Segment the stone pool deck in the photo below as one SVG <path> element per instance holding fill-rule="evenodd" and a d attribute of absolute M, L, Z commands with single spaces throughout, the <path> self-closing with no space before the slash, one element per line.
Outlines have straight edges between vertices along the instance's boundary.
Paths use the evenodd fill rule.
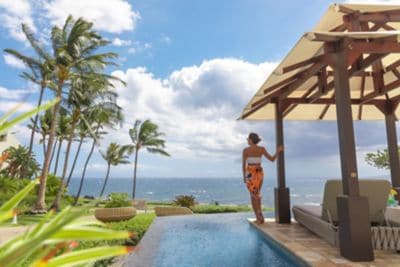
<path fill-rule="evenodd" d="M 354 263 L 341 257 L 338 248 L 332 246 L 308 230 L 297 223 L 293 222 L 290 224 L 276 224 L 273 219 L 267 219 L 263 225 L 258 225 L 253 222 L 253 220 L 249 219 L 250 223 L 257 229 L 263 233 L 266 237 L 275 241 L 279 245 L 285 248 L 311 266 L 316 267 L 332 267 L 336 266 L 345 267 L 400 267 L 400 254 L 393 251 L 389 251 L 375 250 L 375 262 L 366 262 Z"/>

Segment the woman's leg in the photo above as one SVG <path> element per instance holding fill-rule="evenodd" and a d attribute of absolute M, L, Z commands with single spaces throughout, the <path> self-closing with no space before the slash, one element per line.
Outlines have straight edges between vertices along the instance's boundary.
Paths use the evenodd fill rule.
<path fill-rule="evenodd" d="M 254 195 L 251 195 L 251 197 L 252 207 L 256 217 L 257 221 L 257 223 L 263 223 L 264 221 L 264 219 L 261 211 L 260 202 L 260 198 Z"/>

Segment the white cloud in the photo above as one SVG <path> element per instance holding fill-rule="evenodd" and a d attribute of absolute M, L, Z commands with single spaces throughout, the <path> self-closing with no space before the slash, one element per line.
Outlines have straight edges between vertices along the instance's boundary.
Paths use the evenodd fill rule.
<path fill-rule="evenodd" d="M 29 0 L 0 0 L 0 22 L 8 31 L 11 37 L 19 41 L 25 41 L 26 39 L 21 29 L 21 23 L 26 23 L 30 27 L 32 31 L 36 32 L 36 28 L 32 16 L 32 9 Z"/>
<path fill-rule="evenodd" d="M 0 86 L 0 101 L 5 100 L 20 100 L 25 96 L 28 94 L 32 93 L 36 90 L 34 89 L 8 89 L 4 87 Z"/>
<path fill-rule="evenodd" d="M 128 40 L 124 40 L 119 38 L 114 38 L 112 42 L 113 45 L 116 46 L 127 46 L 131 45 L 132 41 Z"/>
<path fill-rule="evenodd" d="M 120 33 L 124 31 L 130 31 L 134 29 L 140 17 L 139 13 L 133 10 L 129 2 L 122 0 L 87 0 L 83 1 L 59 0 L 54 0 L 44 5 L 44 7 L 47 11 L 47 15 L 54 24 L 62 25 L 69 14 L 73 15 L 75 18 L 82 17 L 90 21 L 94 22 L 95 29 L 113 33 Z"/>
<path fill-rule="evenodd" d="M 232 151 L 238 151 L 245 141 L 245 137 L 253 126 L 236 120 L 243 107 L 265 79 L 267 74 L 274 69 L 276 63 L 253 64 L 237 59 L 224 58 L 205 61 L 200 65 L 183 68 L 174 72 L 165 79 L 159 79 L 142 67 L 112 73 L 127 82 L 127 87 L 116 89 L 120 95 L 119 104 L 123 107 L 127 123 L 124 127 L 111 135 L 120 142 L 130 142 L 127 132 L 132 125 L 135 119 L 150 119 L 160 126 L 161 131 L 165 132 L 169 151 L 175 158 L 196 157 L 207 157 L 211 155 L 215 157 L 230 157 Z"/>
<path fill-rule="evenodd" d="M 3 55 L 4 60 L 6 64 L 12 67 L 19 69 L 25 69 L 26 67 L 24 63 L 20 60 L 13 56 L 8 54 L 4 54 L 6 55 Z"/>
<path fill-rule="evenodd" d="M 152 44 L 147 42 L 146 43 L 142 43 L 138 41 L 134 41 L 136 42 L 133 42 L 131 47 L 128 49 L 128 53 L 133 54 L 135 54 L 143 52 L 152 48 Z"/>
<path fill-rule="evenodd" d="M 0 112 L 7 112 L 17 107 L 17 111 L 20 112 L 22 112 L 30 110 L 34 108 L 36 106 L 32 105 L 34 104 L 21 102 L 15 101 L 9 101 L 11 100 L 4 101 L 0 99 Z"/>

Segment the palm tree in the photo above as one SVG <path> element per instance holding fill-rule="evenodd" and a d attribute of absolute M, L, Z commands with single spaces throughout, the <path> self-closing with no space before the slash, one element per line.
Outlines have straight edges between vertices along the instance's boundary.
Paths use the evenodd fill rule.
<path fill-rule="evenodd" d="M 140 120 L 136 120 L 133 128 L 129 130 L 129 135 L 133 143 L 135 151 L 134 172 L 133 176 L 133 180 L 132 199 L 135 199 L 136 183 L 137 166 L 139 150 L 142 148 L 146 148 L 148 152 L 152 153 L 159 154 L 166 156 L 171 156 L 164 150 L 165 146 L 165 140 L 161 139 L 164 134 L 158 131 L 158 126 L 150 121 L 151 120 L 146 120 L 142 123 Z"/>
<path fill-rule="evenodd" d="M 71 117 L 65 114 L 60 114 L 60 116 L 57 129 L 58 149 L 57 150 L 55 163 L 54 168 L 54 172 L 53 170 L 54 175 L 57 175 L 57 173 L 59 162 L 61 150 L 63 143 L 63 142 L 66 138 L 70 128 L 71 118 Z M 55 145 L 53 151 L 54 153 L 55 151 Z"/>
<path fill-rule="evenodd" d="M 81 177 L 78 191 L 75 197 L 74 204 L 76 205 L 80 196 L 83 186 L 84 181 L 86 174 L 87 168 L 94 151 L 95 146 L 97 145 L 101 135 L 105 133 L 100 131 L 103 127 L 112 127 L 116 125 L 121 123 L 123 119 L 121 109 L 119 106 L 114 103 L 100 103 L 92 108 L 90 111 L 90 115 L 87 117 L 91 123 L 89 128 L 88 126 L 88 130 L 91 131 L 91 136 L 93 140 L 91 148 L 85 162 Z"/>
<path fill-rule="evenodd" d="M 20 60 L 30 69 L 30 73 L 26 72 L 22 72 L 21 77 L 30 81 L 40 86 L 40 90 L 37 105 L 38 108 L 42 103 L 44 92 L 47 87 L 54 87 L 51 80 L 54 68 L 54 62 L 51 56 L 42 48 L 41 44 L 35 37 L 31 29 L 26 24 L 22 24 L 22 30 L 24 34 L 31 46 L 34 50 L 38 58 L 35 58 L 24 55 L 16 50 L 12 49 L 5 49 L 4 52 L 9 54 Z M 36 130 L 39 118 L 39 113 L 36 113 L 34 117 L 32 125 L 28 152 L 31 154 Z M 22 169 L 22 175 L 25 171 Z"/>
<path fill-rule="evenodd" d="M 128 159 L 133 150 L 133 146 L 131 145 L 124 145 L 122 146 L 116 143 L 110 143 L 107 149 L 106 153 L 104 153 L 100 152 L 104 160 L 106 160 L 107 164 L 107 170 L 105 178 L 104 183 L 99 196 L 100 198 L 103 196 L 108 180 L 110 172 L 111 166 L 111 165 L 115 166 L 121 164 L 127 164 L 130 162 Z"/>
<path fill-rule="evenodd" d="M 36 39 L 28 25 L 22 23 L 22 30 L 25 36 L 36 53 L 38 57 L 34 58 L 24 55 L 16 50 L 12 49 L 5 49 L 4 52 L 7 53 L 23 62 L 30 70 L 30 73 L 24 71 L 21 76 L 26 79 L 40 86 L 40 90 L 37 105 L 38 108 L 41 104 L 43 99 L 44 91 L 47 87 L 52 85 L 51 78 L 53 71 L 53 64 L 51 56 L 41 47 L 40 42 Z M 33 121 L 28 152 L 31 154 L 37 125 L 38 124 L 39 114 L 37 113 L 34 118 Z"/>
<path fill-rule="evenodd" d="M 116 77 L 99 73 L 92 73 L 84 75 L 72 75 L 72 82 L 69 96 L 67 100 L 68 105 L 72 107 L 72 120 L 67 141 L 67 146 L 65 154 L 63 171 L 62 172 L 60 186 L 56 197 L 53 203 L 52 208 L 59 209 L 61 198 L 66 186 L 65 179 L 66 178 L 70 151 L 75 133 L 75 129 L 80 119 L 84 124 L 86 120 L 85 116 L 87 108 L 89 110 L 97 103 L 105 104 L 108 103 L 114 104 L 116 101 L 117 94 L 109 90 L 115 85 L 110 81 L 113 80 L 119 81 L 125 84 L 125 83 Z M 80 148 L 83 142 L 83 136 L 81 138 L 71 171 L 67 183 L 68 184 L 76 163 L 77 157 L 79 154 Z"/>
<path fill-rule="evenodd" d="M 50 110 L 46 110 L 44 114 L 40 115 L 39 116 L 38 120 L 39 124 L 35 127 L 35 119 L 31 119 L 31 124 L 28 124 L 28 128 L 33 130 L 34 128 L 35 128 L 35 131 L 41 135 L 41 138 L 39 142 L 42 144 L 43 150 L 43 155 L 45 155 L 46 149 L 46 137 L 48 136 L 50 128 L 52 114 L 51 114 Z"/>
<path fill-rule="evenodd" d="M 103 39 L 96 32 L 92 30 L 93 24 L 88 22 L 81 18 L 75 21 L 69 15 L 62 29 L 57 26 L 53 27 L 51 34 L 51 41 L 54 54 L 54 63 L 55 94 L 60 100 L 63 95 L 66 84 L 74 73 L 84 75 L 90 73 L 94 73 L 103 70 L 108 65 L 113 63 L 108 61 L 118 56 L 114 53 L 103 53 L 95 54 L 94 52 L 101 47 L 109 43 Z M 45 198 L 46 184 L 50 163 L 52 148 L 54 142 L 60 107 L 60 103 L 57 103 L 52 109 L 53 118 L 50 129 L 49 139 L 46 151 L 37 200 L 36 209 L 41 210 L 45 209 Z"/>
<path fill-rule="evenodd" d="M 76 164 L 80 154 L 82 145 L 86 137 L 88 137 L 88 132 L 86 124 L 81 120 L 79 124 L 78 125 L 78 133 L 79 139 L 78 146 L 76 150 L 72 166 L 71 167 L 68 177 L 65 187 L 68 187 L 73 174 L 76 166 Z"/>

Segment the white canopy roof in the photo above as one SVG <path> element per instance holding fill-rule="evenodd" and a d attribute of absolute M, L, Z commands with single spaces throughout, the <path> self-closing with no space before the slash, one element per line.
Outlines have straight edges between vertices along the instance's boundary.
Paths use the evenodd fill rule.
<path fill-rule="evenodd" d="M 266 80 L 244 109 L 241 118 L 248 120 L 275 120 L 275 109 L 272 99 L 261 105 L 257 105 L 263 99 L 275 90 L 280 88 L 279 84 L 287 85 L 291 77 L 308 69 L 311 65 L 305 65 L 290 71 L 287 70 L 288 67 L 300 62 L 312 59 L 323 54 L 323 41 L 333 41 L 341 38 L 348 37 L 354 39 L 373 39 L 386 38 L 390 37 L 400 39 L 400 22 L 387 22 L 385 28 L 380 28 L 379 25 L 369 22 L 368 25 L 370 29 L 377 28 L 377 31 L 371 32 L 344 32 L 344 29 L 334 32 L 334 29 L 339 29 L 343 24 L 343 15 L 355 12 L 365 13 L 366 12 L 381 12 L 393 10 L 400 10 L 400 5 L 342 4 L 335 4 L 330 6 L 320 21 L 312 31 L 304 34 L 293 48 Z M 336 114 L 335 105 L 319 104 L 296 104 L 292 109 L 285 117 L 286 120 L 336 120 Z M 372 67 L 367 67 L 363 75 L 358 75 L 350 77 L 351 99 L 358 99 L 374 91 L 373 80 L 371 73 Z M 382 112 L 374 105 L 364 105 L 360 108 L 358 104 L 354 104 L 352 107 L 354 119 L 371 120 L 379 120 L 384 118 Z M 288 95 L 287 98 L 299 98 L 304 97 L 318 91 L 318 79 L 317 75 L 313 75 Z M 400 60 L 400 53 L 396 54 L 392 53 L 382 58 L 383 71 L 389 68 L 397 68 L 395 63 Z M 387 71 L 384 75 L 384 81 L 385 85 L 390 84 L 400 79 L 393 71 Z M 388 93 L 389 98 L 400 95 L 400 87 L 396 86 L 396 88 Z M 321 96 L 321 99 L 333 99 L 334 89 L 326 94 Z M 333 81 L 333 75 L 328 75 L 327 78 L 328 83 Z M 383 100 L 387 96 L 383 95 L 375 98 Z M 333 71 L 327 66 L 327 73 Z M 400 116 L 400 110 L 398 110 L 395 115 Z"/>

